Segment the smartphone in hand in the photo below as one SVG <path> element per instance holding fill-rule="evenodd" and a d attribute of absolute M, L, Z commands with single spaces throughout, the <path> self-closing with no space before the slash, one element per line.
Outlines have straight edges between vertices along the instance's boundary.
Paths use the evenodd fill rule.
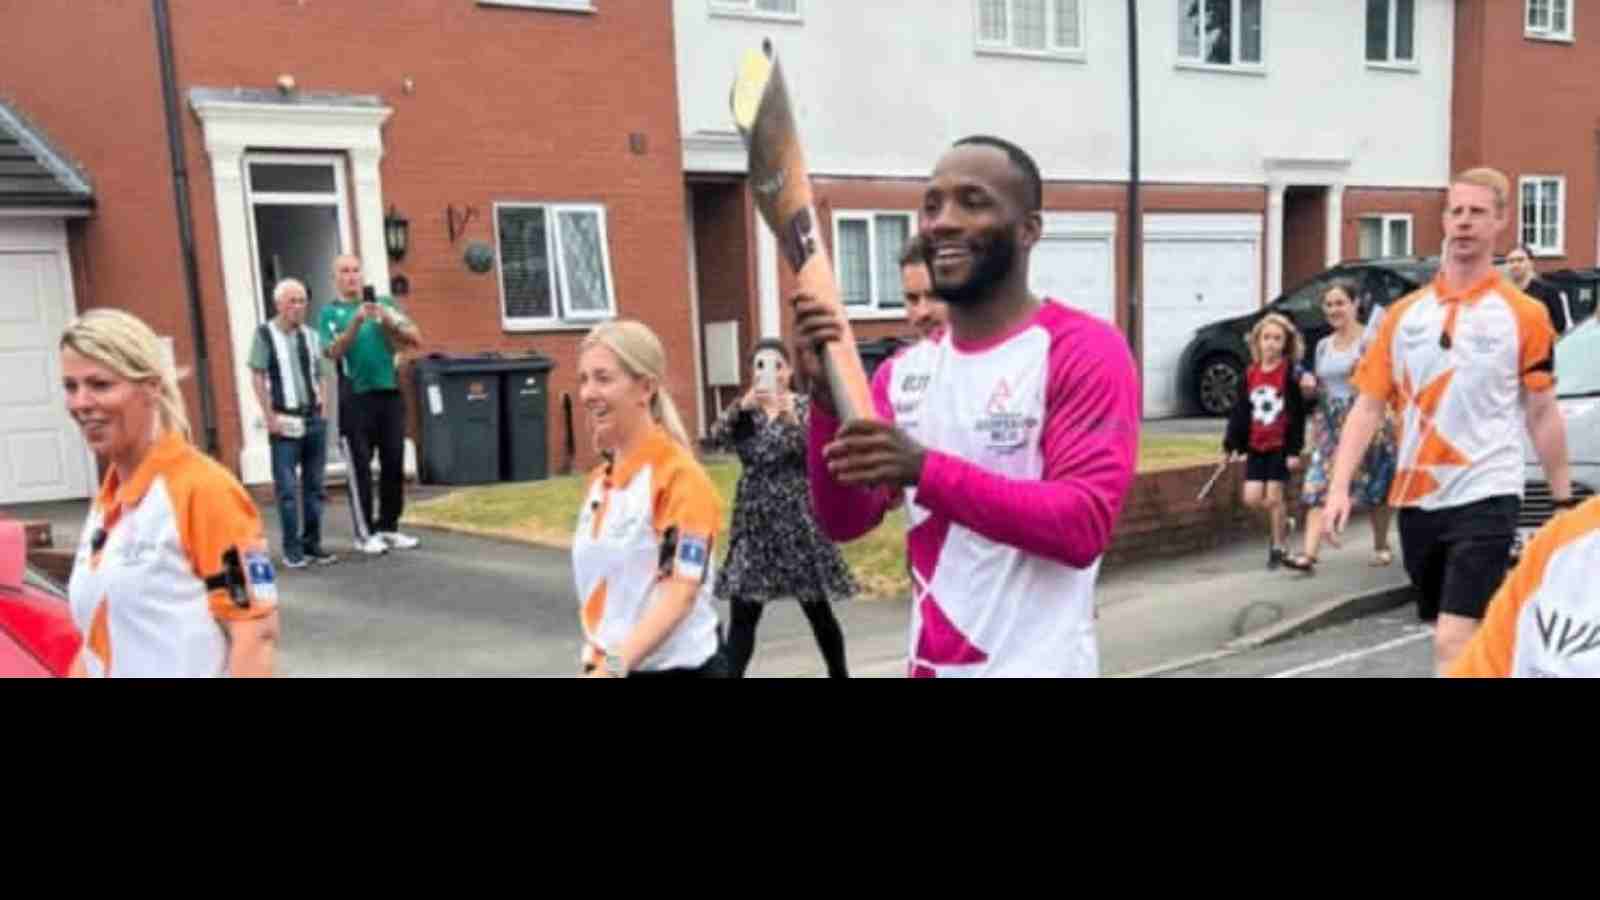
<path fill-rule="evenodd" d="M 373 319 L 380 319 L 382 315 L 382 311 L 380 306 L 377 301 L 375 289 L 372 285 L 366 285 L 363 289 L 363 312 L 366 317 Z"/>

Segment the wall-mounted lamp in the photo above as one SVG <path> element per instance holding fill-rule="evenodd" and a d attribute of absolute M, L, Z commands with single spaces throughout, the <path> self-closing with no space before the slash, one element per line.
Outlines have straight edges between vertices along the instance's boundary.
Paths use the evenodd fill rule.
<path fill-rule="evenodd" d="M 477 215 L 477 210 L 471 206 L 466 206 L 459 213 L 453 205 L 448 205 L 447 210 L 447 225 L 449 240 L 453 245 L 465 232 L 466 227 Z"/>
<path fill-rule="evenodd" d="M 395 206 L 391 205 L 387 214 L 384 219 L 384 232 L 387 251 L 391 261 L 399 261 L 406 255 L 409 239 L 409 220 L 397 213 Z"/>

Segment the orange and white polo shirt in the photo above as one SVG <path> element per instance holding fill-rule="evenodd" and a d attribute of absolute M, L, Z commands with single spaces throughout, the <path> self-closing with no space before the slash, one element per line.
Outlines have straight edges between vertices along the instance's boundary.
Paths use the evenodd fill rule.
<path fill-rule="evenodd" d="M 222 622 L 268 616 L 278 607 L 275 577 L 256 507 L 234 476 L 173 432 L 158 440 L 132 477 L 121 483 L 114 468 L 108 473 L 86 520 L 69 585 L 72 616 L 84 640 L 83 661 L 92 676 L 189 677 L 225 675 L 229 643 Z"/>
<path fill-rule="evenodd" d="M 1525 391 L 1536 392 L 1552 389 L 1554 332 L 1545 306 L 1516 289 L 1495 271 L 1461 289 L 1445 285 L 1442 274 L 1429 285 L 1396 303 L 1383 318 L 1377 337 L 1362 358 L 1351 381 L 1360 392 L 1391 404 L 1401 418 L 1397 465 L 1388 503 L 1433 510 L 1460 506 L 1497 495 L 1521 496 L 1525 479 L 1521 433 L 1525 430 Z"/>
<path fill-rule="evenodd" d="M 585 644 L 581 662 L 601 665 L 607 652 L 617 652 L 655 598 L 657 585 L 669 578 L 689 579 L 699 584 L 692 611 L 651 655 L 631 667 L 641 671 L 700 667 L 718 649 L 717 622 L 713 598 L 713 543 L 721 527 L 722 503 L 713 483 L 688 449 L 679 444 L 657 425 L 628 457 L 597 467 L 591 474 L 571 550 Z"/>
<path fill-rule="evenodd" d="M 1519 561 L 1491 601 L 1482 624 L 1467 647 L 1446 673 L 1452 677 L 1600 677 L 1600 596 L 1593 588 L 1595 573 L 1600 571 L 1600 497 L 1555 517 L 1533 536 Z"/>

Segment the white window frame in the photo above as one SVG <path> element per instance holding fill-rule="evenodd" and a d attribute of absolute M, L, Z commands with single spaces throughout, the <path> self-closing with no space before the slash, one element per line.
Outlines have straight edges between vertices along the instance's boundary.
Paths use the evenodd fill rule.
<path fill-rule="evenodd" d="M 795 0 L 795 13 L 787 13 L 760 9 L 757 5 L 761 0 L 707 0 L 710 16 L 796 24 L 803 23 L 804 0 Z"/>
<path fill-rule="evenodd" d="M 1417 29 L 1418 3 L 1413 2 L 1411 30 L 1412 57 L 1405 59 L 1397 58 L 1395 49 L 1397 42 L 1398 16 L 1398 0 L 1385 0 L 1387 7 L 1386 45 L 1384 58 L 1379 60 L 1366 59 L 1366 64 L 1371 68 L 1392 69 L 1407 71 L 1416 71 L 1421 67 L 1417 58 Z M 1366 57 L 1365 31 L 1363 31 L 1362 54 Z"/>
<path fill-rule="evenodd" d="M 1412 256 L 1415 243 L 1414 216 L 1409 213 L 1396 214 L 1383 213 L 1359 216 L 1357 233 L 1358 249 L 1360 236 L 1360 223 L 1369 220 L 1377 220 L 1380 224 L 1380 245 L 1377 257 L 1361 257 L 1365 258 L 1378 258 Z M 1390 226 L 1396 222 L 1404 222 L 1406 226 L 1406 245 L 1403 249 L 1390 246 Z"/>
<path fill-rule="evenodd" d="M 1205 0 L 1199 0 L 1201 13 L 1199 49 L 1201 55 L 1193 57 L 1182 56 L 1181 31 L 1184 25 L 1181 14 L 1177 23 L 1179 33 L 1177 68 L 1194 69 L 1216 72 L 1230 72 L 1249 75 L 1264 75 L 1268 56 L 1267 39 L 1267 29 L 1268 5 L 1267 0 L 1260 0 L 1261 43 L 1259 60 L 1252 62 L 1238 61 L 1238 51 L 1241 46 L 1242 17 L 1240 12 L 1242 0 L 1228 0 L 1231 4 L 1230 21 L 1233 29 L 1229 45 L 1235 59 L 1227 63 L 1211 63 L 1204 59 L 1204 24 Z"/>
<path fill-rule="evenodd" d="M 497 201 L 493 204 L 494 216 L 494 255 L 502 329 L 507 332 L 517 332 L 588 329 L 596 322 L 613 318 L 617 316 L 616 285 L 610 257 L 606 207 L 603 203 L 580 202 Z M 507 315 L 505 286 L 501 253 L 500 212 L 504 209 L 541 208 L 546 211 L 546 246 L 551 262 L 549 269 L 552 315 L 545 317 Z M 560 231 L 556 216 L 563 212 L 596 212 L 599 224 L 601 255 L 606 277 L 607 310 L 591 312 L 570 312 L 564 308 L 565 299 L 571 296 L 570 284 L 564 269 Z M 558 296 L 554 280 L 559 272 L 564 281 Z"/>
<path fill-rule="evenodd" d="M 1532 23 L 1533 6 L 1534 0 L 1524 0 L 1524 12 L 1523 19 L 1526 37 L 1530 39 L 1570 43 L 1574 42 L 1574 32 L 1575 4 L 1569 0 L 1542 0 L 1546 10 L 1546 22 L 1543 26 Z M 1558 2 L 1565 7 L 1565 29 L 1555 30 L 1549 23 L 1553 19 L 1554 7 Z"/>
<path fill-rule="evenodd" d="M 1566 180 L 1564 175 L 1542 174 L 1526 174 L 1518 178 L 1515 200 L 1517 215 L 1517 243 L 1526 243 L 1535 257 L 1545 258 L 1564 257 L 1565 225 L 1565 204 L 1567 199 Z M 1522 207 L 1522 198 L 1524 186 L 1529 183 L 1537 183 L 1541 190 L 1548 182 L 1554 182 L 1557 190 L 1556 215 L 1555 225 L 1556 239 L 1555 244 L 1547 245 L 1534 241 L 1525 241 Z M 1549 223 L 1540 222 L 1536 224 L 1542 226 Z"/>
<path fill-rule="evenodd" d="M 1076 47 L 1058 47 L 1053 44 L 1056 27 L 1056 9 L 1055 0 L 1045 0 L 1046 24 L 1046 33 L 1053 46 L 1042 50 L 1016 46 L 1012 27 L 1016 19 L 1014 8 L 1015 0 L 1002 0 L 1006 5 L 1006 23 L 1007 37 L 1004 41 L 985 40 L 982 28 L 982 0 L 973 0 L 975 50 L 978 54 L 1012 56 L 1081 62 L 1086 60 L 1086 7 L 1089 0 L 1074 0 L 1077 20 L 1079 42 Z"/>
<path fill-rule="evenodd" d="M 838 263 L 840 223 L 848 221 L 861 221 L 867 224 L 868 247 L 869 303 L 865 305 L 846 305 L 840 300 L 851 320 L 889 320 L 905 318 L 906 313 L 903 298 L 904 293 L 899 282 L 886 287 L 878 283 L 877 251 L 875 222 L 878 217 L 899 217 L 907 220 L 907 241 L 913 239 L 917 233 L 917 217 L 915 212 L 904 210 L 880 209 L 835 210 L 832 215 L 832 245 L 835 269 L 837 273 Z M 896 306 L 888 306 L 883 303 L 886 296 L 901 303 Z"/>
<path fill-rule="evenodd" d="M 592 14 L 598 12 L 593 0 L 476 0 L 479 6 L 497 6 Z"/>
<path fill-rule="evenodd" d="M 262 302 L 266 294 L 274 286 L 262 284 L 259 237 L 257 233 L 255 209 L 258 205 L 336 207 L 340 253 L 351 253 L 354 247 L 350 226 L 349 193 L 345 175 L 346 159 L 339 154 L 291 154 L 247 151 L 243 156 L 243 189 L 250 257 L 253 263 L 251 277 L 256 287 L 256 309 L 257 323 L 264 321 Z M 331 193 L 305 192 L 261 192 L 253 189 L 252 168 L 254 164 L 306 166 L 331 169 L 334 175 L 334 189 Z M 317 295 L 326 293 L 326 286 L 308 285 L 308 290 Z"/>

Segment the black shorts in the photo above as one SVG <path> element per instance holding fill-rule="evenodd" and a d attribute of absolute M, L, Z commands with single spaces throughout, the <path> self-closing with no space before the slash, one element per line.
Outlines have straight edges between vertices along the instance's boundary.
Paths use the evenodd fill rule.
<path fill-rule="evenodd" d="M 1432 621 L 1442 612 L 1480 620 L 1508 570 L 1521 502 L 1516 496 L 1506 495 L 1487 498 L 1467 505 L 1430 511 L 1410 508 L 1400 509 L 1398 526 L 1405 567 L 1413 584 L 1420 589 L 1419 616 L 1425 621 Z"/>
<path fill-rule="evenodd" d="M 1246 460 L 1246 481 L 1266 482 L 1271 481 L 1286 482 L 1290 479 L 1286 451 L 1280 450 L 1264 452 L 1249 451 Z"/>

